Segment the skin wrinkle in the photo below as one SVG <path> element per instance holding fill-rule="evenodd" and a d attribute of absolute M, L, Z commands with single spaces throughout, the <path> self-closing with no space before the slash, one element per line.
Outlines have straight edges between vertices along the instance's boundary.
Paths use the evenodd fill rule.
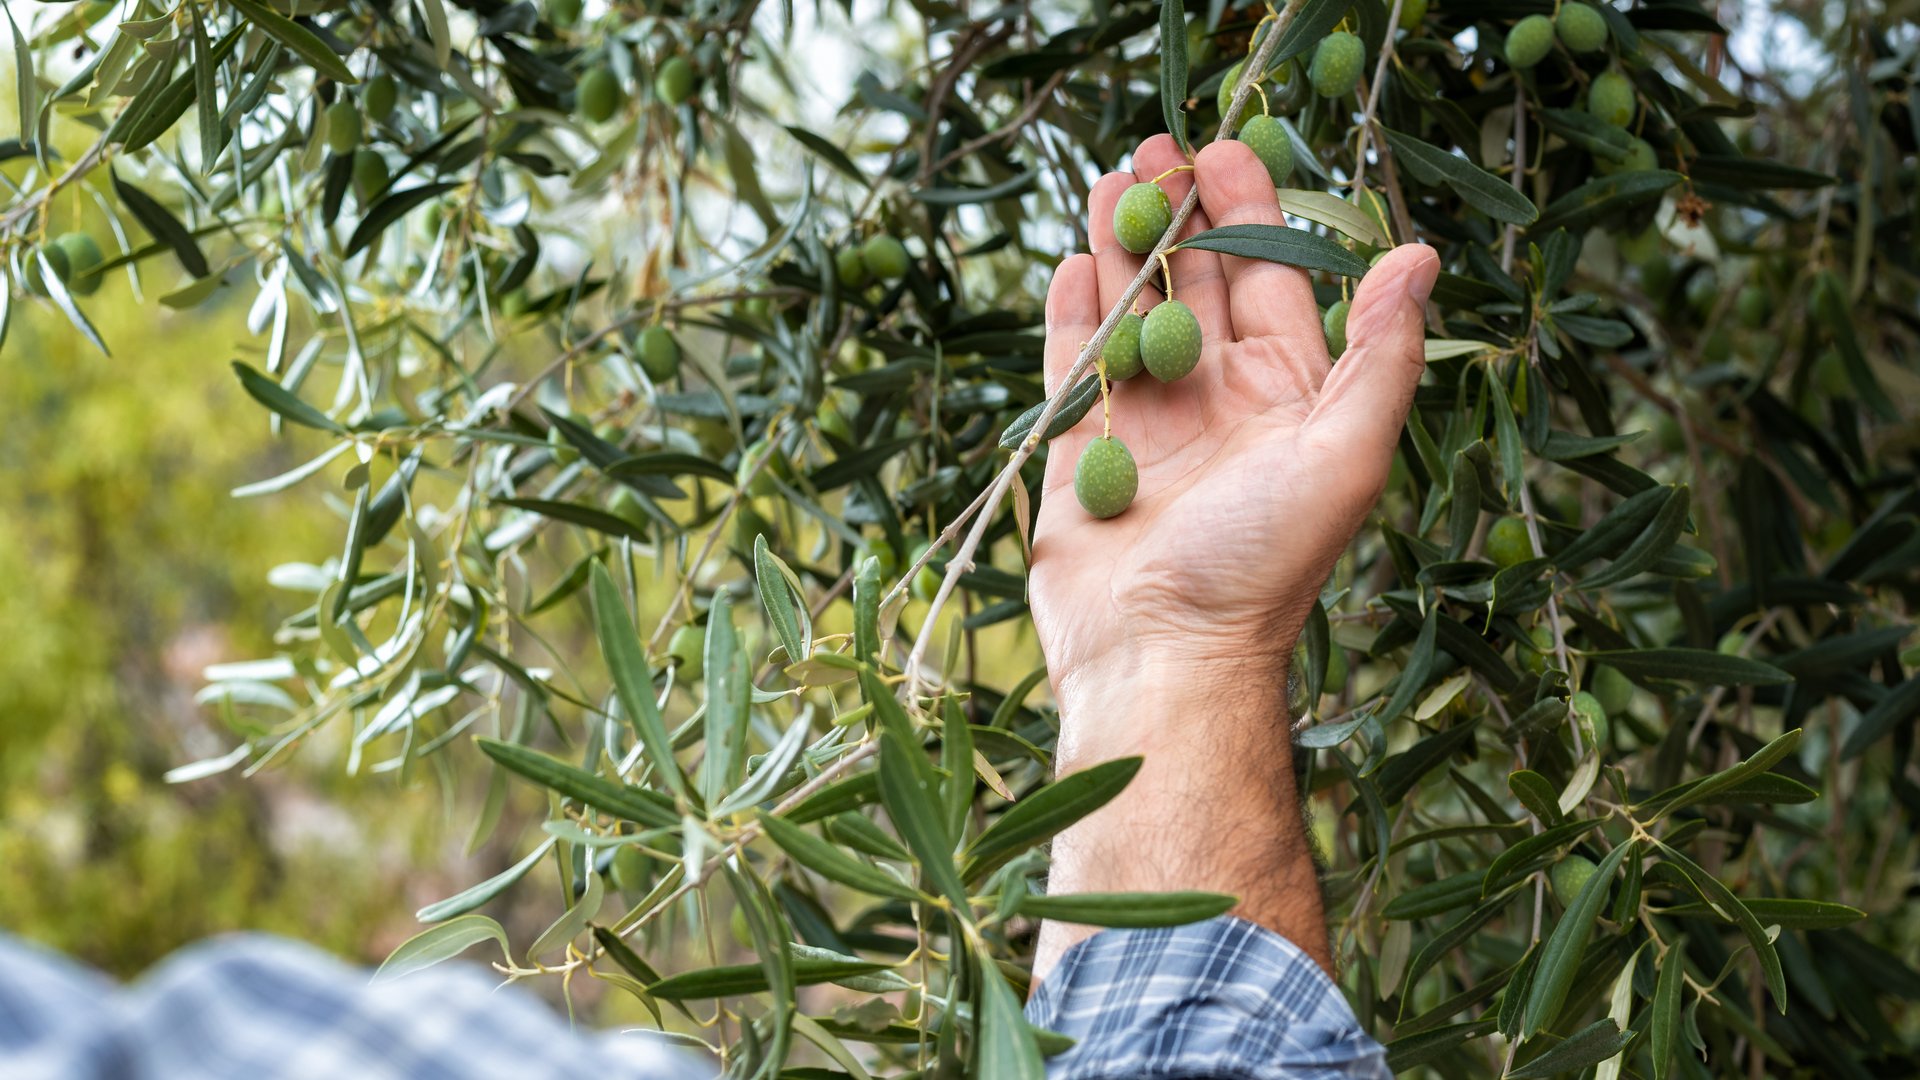
<path fill-rule="evenodd" d="M 1381 489 L 1420 371 L 1424 297 L 1438 263 L 1430 249 L 1411 244 L 1389 253 L 1357 288 L 1346 355 L 1331 368 L 1308 281 L 1297 271 L 1206 252 L 1182 251 L 1173 258 L 1175 295 L 1193 307 L 1207 337 L 1199 371 L 1170 385 L 1140 377 L 1112 388 L 1113 434 L 1130 448 L 1139 467 L 1140 491 L 1126 513 L 1096 522 L 1067 493 L 1079 452 L 1102 428 L 1098 407 L 1048 448 L 1030 579 L 1032 610 L 1062 720 L 1055 767 L 1066 774 L 1112 758 L 1143 753 L 1146 762 L 1125 793 L 1057 838 L 1051 888 L 1059 892 L 1206 889 L 1238 896 L 1236 912 L 1289 938 L 1324 966 L 1331 958 L 1313 847 L 1306 836 L 1286 709 L 1289 661 L 1314 597 Z M 1127 174 L 1110 174 L 1090 198 L 1089 236 L 1100 256 L 1078 255 L 1061 263 L 1047 299 L 1046 381 L 1055 388 L 1104 311 L 1101 298 L 1117 298 L 1141 263 L 1113 248 L 1110 213 Z M 1265 169 L 1245 146 L 1229 142 L 1203 150 L 1194 172 L 1166 178 L 1170 199 L 1198 182 L 1200 207 L 1189 221 L 1281 219 Z M 1038 935 L 1035 976 L 1043 977 L 1067 946 L 1092 931 L 1045 922 Z M 1159 136 L 1135 152 L 1136 175 L 1178 161 L 1170 140 Z M 1209 328 L 1238 325 L 1227 313 L 1236 302 L 1247 314 L 1241 340 Z"/>

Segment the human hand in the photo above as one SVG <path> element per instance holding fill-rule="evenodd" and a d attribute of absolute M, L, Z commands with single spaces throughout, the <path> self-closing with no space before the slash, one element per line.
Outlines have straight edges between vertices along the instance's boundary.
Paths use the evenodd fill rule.
<path fill-rule="evenodd" d="M 1412 244 L 1393 251 L 1366 275 L 1354 298 L 1347 325 L 1349 346 L 1338 364 L 1331 364 L 1307 275 L 1294 267 L 1195 250 L 1170 256 L 1174 295 L 1192 308 L 1204 332 L 1204 354 L 1193 374 L 1166 385 L 1145 374 L 1112 387 L 1112 434 L 1130 449 L 1140 473 L 1138 494 L 1126 512 L 1105 521 L 1088 516 L 1071 493 L 1075 464 L 1084 445 L 1102 432 L 1100 408 L 1050 444 L 1030 585 L 1035 620 L 1062 711 L 1070 714 L 1095 683 L 1107 687 L 1147 668 L 1191 664 L 1279 678 L 1322 583 L 1384 486 L 1399 433 L 1423 369 L 1423 305 L 1440 267 L 1431 248 Z M 1142 264 L 1115 241 L 1111 214 L 1122 191 L 1184 162 L 1171 136 L 1159 135 L 1137 148 L 1133 173 L 1109 173 L 1091 189 L 1089 230 L 1094 252 L 1070 257 L 1056 271 L 1047 300 L 1046 374 L 1053 391 Z M 1161 180 L 1176 207 L 1196 181 L 1201 202 L 1184 227 L 1182 237 L 1219 225 L 1284 223 L 1269 175 L 1244 143 L 1219 140 L 1200 151 L 1194 169 Z M 1134 305 L 1142 314 L 1161 299 L 1150 285 Z"/>
<path fill-rule="evenodd" d="M 1348 349 L 1333 365 L 1306 274 L 1294 268 L 1197 250 L 1170 256 L 1174 295 L 1194 309 L 1205 345 L 1197 370 L 1168 385 L 1143 374 L 1112 387 L 1112 431 L 1138 462 L 1140 488 L 1128 510 L 1104 521 L 1085 513 L 1071 490 L 1077 458 L 1103 422 L 1098 410 L 1050 444 L 1030 582 L 1033 613 L 1062 717 L 1055 765 L 1064 774 L 1122 755 L 1143 754 L 1145 763 L 1123 796 L 1063 832 L 1054 842 L 1049 892 L 1215 890 L 1240 898 L 1234 912 L 1277 931 L 1332 969 L 1320 894 L 1293 780 L 1284 695 L 1287 662 L 1321 584 L 1384 486 L 1399 433 L 1423 370 L 1423 306 L 1440 267 L 1432 249 L 1411 244 L 1389 253 L 1360 283 L 1347 323 Z M 1053 391 L 1141 266 L 1113 237 L 1112 209 L 1124 189 L 1183 162 L 1170 136 L 1142 143 L 1131 173 L 1105 175 L 1091 191 L 1092 254 L 1075 255 L 1058 267 L 1047 298 L 1046 372 Z M 1270 177 L 1246 145 L 1222 140 L 1200 151 L 1193 170 L 1161 181 L 1176 205 L 1197 181 L 1201 198 L 1182 235 L 1219 225 L 1283 223 Z M 1090 929 L 1048 920 L 1041 927 L 1035 972 L 1041 978 Z M 1150 288 L 1137 303 L 1142 311 L 1160 299 Z"/>

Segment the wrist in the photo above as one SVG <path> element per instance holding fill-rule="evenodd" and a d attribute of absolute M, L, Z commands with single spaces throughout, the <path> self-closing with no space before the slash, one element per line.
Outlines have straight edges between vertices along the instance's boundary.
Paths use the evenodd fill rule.
<path fill-rule="evenodd" d="M 1129 655 L 1110 655 L 1063 673 L 1053 681 L 1061 722 L 1057 767 L 1062 773 L 1118 757 L 1139 754 L 1180 757 L 1220 754 L 1235 746 L 1259 746 L 1263 756 L 1288 753 L 1286 694 L 1291 642 L 1284 651 L 1186 656 L 1175 650 L 1138 650 Z"/>

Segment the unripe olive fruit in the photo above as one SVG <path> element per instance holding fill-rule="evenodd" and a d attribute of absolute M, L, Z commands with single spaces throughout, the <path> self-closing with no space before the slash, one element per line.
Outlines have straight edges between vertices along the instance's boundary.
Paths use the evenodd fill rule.
<path fill-rule="evenodd" d="M 1580 691 L 1571 696 L 1570 707 L 1575 723 L 1584 721 L 1586 727 L 1591 729 L 1593 744 L 1602 747 L 1610 747 L 1611 739 L 1610 725 L 1607 712 L 1595 695 L 1586 691 Z M 1582 739 L 1587 737 L 1583 730 Z"/>
<path fill-rule="evenodd" d="M 1123 444 L 1109 435 L 1091 439 L 1082 452 L 1076 466 L 1074 484 L 1076 497 L 1086 512 L 1096 518 L 1110 518 L 1124 511 L 1135 497 L 1138 485 L 1138 471 L 1131 454 Z"/>
<path fill-rule="evenodd" d="M 91 295 L 101 286 L 103 276 L 86 273 L 104 262 L 103 250 L 90 235 L 84 232 L 74 231 L 59 235 L 49 247 L 64 256 L 65 266 L 61 281 L 68 283 L 70 293 L 82 296 Z"/>
<path fill-rule="evenodd" d="M 1549 877 L 1553 894 L 1563 907 L 1570 906 L 1597 871 L 1597 866 L 1590 860 L 1577 854 L 1570 853 L 1550 869 Z"/>
<path fill-rule="evenodd" d="M 853 441 L 853 430 L 847 417 L 832 401 L 823 402 L 816 419 L 816 425 L 821 432 L 847 442 Z"/>
<path fill-rule="evenodd" d="M 363 103 L 367 119 L 377 123 L 384 121 L 393 111 L 397 98 L 397 86 L 392 76 L 383 73 L 375 76 L 368 82 L 363 92 Z"/>
<path fill-rule="evenodd" d="M 63 283 L 67 280 L 69 271 L 66 252 L 57 244 L 50 243 L 39 248 L 37 252 L 27 252 L 23 259 L 25 266 L 25 286 L 33 295 L 48 296 L 49 291 L 41 265 L 42 256 L 56 278 Z"/>
<path fill-rule="evenodd" d="M 1131 378 L 1142 370 L 1141 338 L 1144 319 L 1136 313 L 1129 312 L 1123 315 L 1104 345 L 1101 356 L 1103 368 L 1108 379 L 1118 381 Z"/>
<path fill-rule="evenodd" d="M 517 287 L 498 298 L 497 309 L 502 316 L 511 319 L 516 319 L 527 314 L 532 305 L 532 297 L 525 287 Z"/>
<path fill-rule="evenodd" d="M 834 257 L 837 277 L 842 286 L 849 289 L 858 289 L 867 283 L 867 269 L 860 249 L 850 247 L 837 250 Z"/>
<path fill-rule="evenodd" d="M 624 95 L 617 79 L 608 68 L 596 67 L 587 71 L 581 78 L 576 87 L 576 110 L 581 117 L 591 123 L 601 123 L 611 118 L 623 104 Z"/>
<path fill-rule="evenodd" d="M 681 362 L 681 349 L 677 340 L 669 329 L 660 325 L 652 325 L 642 331 L 635 342 L 640 366 L 649 379 L 657 383 L 669 380 L 678 373 Z"/>
<path fill-rule="evenodd" d="M 1275 186 L 1283 185 L 1293 169 L 1293 146 L 1289 135 L 1280 121 L 1268 115 L 1257 115 L 1242 125 L 1239 137 L 1254 153 L 1265 167 Z"/>
<path fill-rule="evenodd" d="M 1589 90 L 1587 108 L 1589 114 L 1609 125 L 1625 128 L 1632 123 L 1636 110 L 1636 94 L 1631 79 L 1618 71 L 1606 71 L 1595 77 Z"/>
<path fill-rule="evenodd" d="M 1626 172 L 1649 171 L 1658 168 L 1657 154 L 1649 142 L 1633 135 L 1629 140 L 1629 148 L 1627 158 L 1623 161 L 1612 161 L 1602 158 L 1595 162 L 1596 170 L 1605 175 Z"/>
<path fill-rule="evenodd" d="M 629 488 L 622 486 L 616 489 L 609 502 L 608 507 L 609 512 L 627 522 L 644 527 L 649 521 L 646 511 L 637 494 Z"/>
<path fill-rule="evenodd" d="M 1347 343 L 1346 326 L 1352 303 L 1346 300 L 1340 300 L 1329 306 L 1323 315 L 1323 330 L 1325 334 L 1329 354 L 1337 360 L 1346 350 Z"/>
<path fill-rule="evenodd" d="M 878 563 L 878 568 L 883 581 L 891 578 L 899 569 L 897 557 L 892 545 L 883 537 L 877 538 L 868 537 L 861 540 L 854 550 L 852 565 L 856 568 L 868 558 L 874 558 Z"/>
<path fill-rule="evenodd" d="M 1337 31 L 1324 38 L 1316 50 L 1309 70 L 1311 82 L 1316 93 L 1323 98 L 1336 99 L 1351 93 L 1357 85 L 1363 67 L 1365 47 L 1360 38 L 1351 32 Z"/>
<path fill-rule="evenodd" d="M 1156 305 L 1144 318 L 1141 329 L 1140 350 L 1143 365 L 1147 371 L 1162 382 L 1170 382 L 1183 377 L 1194 369 L 1202 352 L 1202 333 L 1196 317 L 1188 305 L 1176 300 L 1168 300 Z"/>
<path fill-rule="evenodd" d="M 1138 255 L 1150 252 L 1171 224 L 1172 210 L 1168 196 L 1157 183 L 1140 182 L 1132 185 L 1122 194 L 1114 209 L 1113 226 L 1116 239 L 1128 251 Z"/>
<path fill-rule="evenodd" d="M 1370 188 L 1362 187 L 1353 191 L 1348 199 L 1352 204 L 1366 213 L 1382 237 L 1390 237 L 1392 232 L 1389 226 L 1389 206 L 1385 198 L 1381 193 Z"/>
<path fill-rule="evenodd" d="M 566 440 L 558 427 L 549 427 L 546 440 L 549 445 L 551 454 L 555 462 L 562 466 L 570 465 L 580 458 L 579 450 Z"/>
<path fill-rule="evenodd" d="M 881 233 L 870 237 L 861 248 L 861 258 L 866 272 L 874 278 L 883 281 L 897 280 L 907 273 L 910 262 L 909 254 L 900 240 L 889 234 Z"/>
<path fill-rule="evenodd" d="M 1518 652 L 1523 668 L 1534 675 L 1544 675 L 1548 668 L 1554 652 L 1553 632 L 1545 623 L 1534 626 L 1530 631 L 1528 640 L 1520 645 Z"/>
<path fill-rule="evenodd" d="M 354 152 L 352 163 L 352 184 L 357 199 L 363 204 L 367 203 L 387 186 L 390 175 L 385 159 L 376 151 L 364 147 Z"/>
<path fill-rule="evenodd" d="M 1554 20 L 1554 27 L 1559 40 L 1573 53 L 1586 53 L 1596 51 L 1604 47 L 1609 39 L 1609 31 L 1605 18 L 1596 10 L 1587 4 L 1569 1 L 1562 5 Z"/>
<path fill-rule="evenodd" d="M 678 668 L 676 679 L 681 681 L 701 679 L 703 673 L 704 649 L 704 634 L 702 628 L 689 622 L 678 627 L 670 637 L 667 649 L 668 660 Z"/>
<path fill-rule="evenodd" d="M 547 0 L 545 10 L 549 23 L 557 27 L 569 27 L 577 23 L 582 13 L 582 0 Z"/>
<path fill-rule="evenodd" d="M 329 106 L 324 115 L 325 121 L 327 146 L 337 155 L 351 154 L 360 144 L 363 132 L 362 118 L 354 103 L 343 97 Z"/>
<path fill-rule="evenodd" d="M 1610 666 L 1602 665 L 1596 667 L 1591 682 L 1591 694 L 1599 703 L 1603 711 L 1609 715 L 1624 712 L 1630 705 L 1636 690 L 1634 683 L 1620 671 Z"/>
<path fill-rule="evenodd" d="M 915 574 L 910 587 L 913 596 L 923 601 L 930 602 L 934 599 L 943 581 L 943 574 L 929 563 L 921 567 Z M 909 561 L 909 565 L 919 560 L 929 549 L 931 541 L 921 540 L 914 545 Z"/>
<path fill-rule="evenodd" d="M 1217 93 L 1216 102 L 1219 114 L 1223 119 L 1229 109 L 1233 95 L 1238 87 L 1239 81 L 1245 66 L 1245 60 L 1234 63 L 1224 74 Z"/>
<path fill-rule="evenodd" d="M 1517 517 L 1503 517 L 1496 520 L 1489 528 L 1485 538 L 1484 550 L 1489 560 L 1502 569 L 1511 567 L 1534 557 L 1531 540 L 1524 521 Z"/>
<path fill-rule="evenodd" d="M 1337 645 L 1330 646 L 1325 676 L 1322 683 L 1322 693 L 1335 693 L 1346 684 L 1349 676 L 1349 668 L 1344 648 Z"/>
<path fill-rule="evenodd" d="M 1534 14 L 1521 19 L 1510 31 L 1505 44 L 1505 55 L 1510 65 L 1516 69 L 1528 69 L 1540 63 L 1551 51 L 1554 38 L 1554 24 L 1545 14 Z"/>
<path fill-rule="evenodd" d="M 656 96 L 669 106 L 677 106 L 686 101 L 694 88 L 695 74 L 691 64 L 683 56 L 673 56 L 662 63 L 657 71 L 654 85 Z"/>
<path fill-rule="evenodd" d="M 1736 314 L 1741 323 L 1748 328 L 1757 328 L 1765 323 L 1770 312 L 1771 303 L 1768 294 L 1760 285 L 1748 284 L 1742 287 L 1736 299 L 1735 308 Z"/>
<path fill-rule="evenodd" d="M 1400 29 L 1410 31 L 1417 30 L 1425 18 L 1429 5 L 1428 0 L 1403 0 L 1398 25 Z"/>

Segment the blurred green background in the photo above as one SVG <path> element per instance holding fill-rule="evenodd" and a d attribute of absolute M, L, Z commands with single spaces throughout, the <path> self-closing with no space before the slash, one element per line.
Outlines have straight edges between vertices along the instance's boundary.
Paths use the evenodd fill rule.
<path fill-rule="evenodd" d="M 242 927 L 290 934 L 352 959 L 376 963 L 417 928 L 410 912 L 493 871 L 491 850 L 465 857 L 466 828 L 450 820 L 433 786 L 378 775 L 344 776 L 337 752 L 291 753 L 250 779 L 237 772 L 178 786 L 162 782 L 165 770 L 233 746 L 216 707 L 195 704 L 207 664 L 270 655 L 272 627 L 311 598 L 269 586 L 269 568 L 329 548 L 340 527 L 306 488 L 252 499 L 231 498 L 230 489 L 299 463 L 224 369 L 228 350 L 247 337 L 242 310 L 178 313 L 133 297 L 123 276 L 90 306 L 114 355 L 102 358 L 47 305 L 16 303 L 0 362 L 0 399 L 9 407 L 0 434 L 0 625 L 8 642 L 0 661 L 0 926 L 123 976 L 137 972 L 185 941 Z"/>

